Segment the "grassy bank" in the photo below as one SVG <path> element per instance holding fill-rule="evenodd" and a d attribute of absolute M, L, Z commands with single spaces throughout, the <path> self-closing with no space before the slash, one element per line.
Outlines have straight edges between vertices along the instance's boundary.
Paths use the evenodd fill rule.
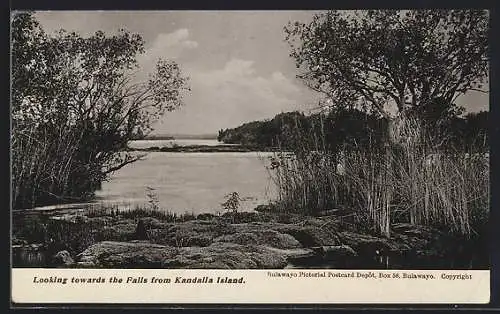
<path fill-rule="evenodd" d="M 182 222 L 197 219 L 197 216 L 191 213 L 178 214 L 149 207 L 120 208 L 116 206 L 106 206 L 96 205 L 88 208 L 50 211 L 19 211 L 13 214 L 13 244 L 41 244 L 50 256 L 62 250 L 67 250 L 73 255 L 80 252 L 89 246 L 100 241 L 111 240 L 126 241 L 133 240 L 138 219 L 146 217 L 157 219 L 169 223 Z"/>
<path fill-rule="evenodd" d="M 263 221 L 271 221 L 273 215 L 268 213 L 228 212 L 224 214 L 213 214 L 205 213 L 196 215 L 188 212 L 181 214 L 164 211 L 154 206 L 147 205 L 128 208 L 121 208 L 114 206 L 95 205 L 87 208 L 61 209 L 42 211 L 14 211 L 13 218 L 12 245 L 29 247 L 35 245 L 48 256 L 52 256 L 63 250 L 68 251 L 71 256 L 75 256 L 90 246 L 103 241 L 117 241 L 150 240 L 154 243 L 169 241 L 169 239 L 164 239 L 158 234 L 150 230 L 151 226 L 148 222 L 155 221 L 163 225 L 174 225 L 192 221 L 212 221 L 223 229 L 230 223 L 232 224 Z M 188 244 L 183 238 L 174 239 L 169 243 L 176 246 Z M 275 219 L 285 221 L 291 219 L 277 215 Z"/>

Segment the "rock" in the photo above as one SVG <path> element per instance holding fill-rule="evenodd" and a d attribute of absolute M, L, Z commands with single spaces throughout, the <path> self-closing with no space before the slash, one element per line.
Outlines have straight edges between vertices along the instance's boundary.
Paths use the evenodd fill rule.
<path fill-rule="evenodd" d="M 460 254 L 470 255 L 479 244 L 463 244 L 464 240 L 433 228 L 402 223 L 391 225 L 391 238 L 360 233 L 361 228 L 347 228 L 337 210 L 321 212 L 327 216 L 315 217 L 279 212 L 270 212 L 260 207 L 258 212 L 246 212 L 226 213 L 221 217 L 210 214 L 199 214 L 196 220 L 172 222 L 166 222 L 153 217 L 145 217 L 138 219 L 128 219 L 121 215 L 96 216 L 82 211 L 54 211 L 46 214 L 47 226 L 44 232 L 49 235 L 50 253 L 66 249 L 71 253 L 82 252 L 75 258 L 79 267 L 144 268 L 219 268 L 224 269 L 281 268 L 285 262 L 298 258 L 303 262 L 295 264 L 309 267 L 328 266 L 344 268 L 365 267 L 364 262 L 387 257 L 394 261 L 415 256 L 431 260 L 441 260 L 445 257 Z M 14 236 L 11 242 L 17 265 L 72 265 L 70 253 L 62 251 L 53 256 L 47 255 L 43 248 L 29 245 L 31 238 L 19 239 Z M 18 229 L 25 225 L 25 219 L 13 226 Z M 16 232 L 17 237 L 25 238 L 28 233 Z"/>
<path fill-rule="evenodd" d="M 279 229 L 279 231 L 285 233 L 289 234 L 295 238 L 302 246 L 306 247 L 327 246 L 336 245 L 340 244 L 339 236 L 336 232 L 327 228 L 322 229 L 313 227 L 304 227 L 296 225 L 288 225 L 290 226 L 285 226 Z"/>
<path fill-rule="evenodd" d="M 445 235 L 440 231 L 430 227 L 424 226 L 415 225 L 404 223 L 399 223 L 392 226 L 392 230 L 391 238 L 407 246 L 412 248 L 412 250 L 421 250 L 430 245 L 436 249 L 440 249 L 443 245 L 442 249 L 447 248 L 448 244 L 447 243 L 450 239 L 450 237 Z"/>
<path fill-rule="evenodd" d="M 328 246 L 337 245 L 341 244 L 338 234 L 339 226 L 339 222 L 337 218 L 333 216 L 324 218 L 302 217 L 299 222 L 296 222 L 288 224 L 279 224 L 272 230 L 276 230 L 282 233 L 286 233 L 291 235 L 300 242 L 302 246 L 307 247 Z"/>
<path fill-rule="evenodd" d="M 229 242 L 244 245 L 263 245 L 265 246 L 283 249 L 296 248 L 302 247 L 300 243 L 295 238 L 288 234 L 284 234 L 274 230 L 258 230 L 260 231 L 246 232 L 237 232 L 233 234 L 221 236 L 214 241 L 221 242 Z"/>
<path fill-rule="evenodd" d="M 77 265 L 82 267 L 107 268 L 161 268 L 163 260 L 171 258 L 177 253 L 178 249 L 168 246 L 154 244 L 144 241 L 117 242 L 113 241 L 102 241 L 91 246 L 81 253 L 77 255 Z"/>
<path fill-rule="evenodd" d="M 325 246 L 315 247 L 307 251 L 300 255 L 293 255 L 288 259 L 290 263 L 288 266 L 302 268 L 316 267 L 322 265 L 321 267 L 324 268 L 328 265 L 337 268 L 350 268 L 354 266 L 353 261 L 357 258 L 357 254 L 351 247 L 344 245 L 337 245 L 335 246 Z"/>
<path fill-rule="evenodd" d="M 170 224 L 164 228 L 154 229 L 148 231 L 150 241 L 160 244 L 178 247 L 191 246 L 206 246 L 211 244 L 214 238 L 227 234 L 234 233 L 236 230 L 234 226 L 220 221 L 201 221 L 193 220 L 174 224 Z"/>
<path fill-rule="evenodd" d="M 245 223 L 233 224 L 230 226 L 234 227 L 234 231 L 230 233 L 243 232 L 262 232 L 270 230 L 273 230 L 278 231 L 278 229 L 286 225 L 283 224 L 274 222 L 263 222 L 260 221 L 256 222 L 251 222 Z"/>
<path fill-rule="evenodd" d="M 227 222 L 235 224 L 255 222 L 268 222 L 273 220 L 274 216 L 268 213 L 260 212 L 225 212 L 221 217 Z"/>
<path fill-rule="evenodd" d="M 197 236 L 192 236 L 187 239 L 186 246 L 195 246 L 202 247 L 209 246 L 213 241 L 213 237 L 209 235 L 201 235 Z"/>
<path fill-rule="evenodd" d="M 255 245 L 259 243 L 258 237 L 255 233 L 245 232 L 239 232 L 235 234 L 226 235 L 219 237 L 214 240 L 217 242 L 229 242 L 238 244 L 243 245 L 251 245 L 251 244 Z"/>
<path fill-rule="evenodd" d="M 199 214 L 196 218 L 199 220 L 205 220 L 205 221 L 214 219 L 216 216 L 212 214 L 208 213 L 202 213 L 204 214 Z"/>
<path fill-rule="evenodd" d="M 276 212 L 276 206 L 271 204 L 266 204 L 264 205 L 258 205 L 254 210 L 258 212 L 268 212 L 272 213 Z"/>
<path fill-rule="evenodd" d="M 340 233 L 342 243 L 351 247 L 360 255 L 368 255 L 372 256 L 381 255 L 400 255 L 406 252 L 420 252 L 431 249 L 433 251 L 443 251 L 454 246 L 450 241 L 450 237 L 431 227 L 399 223 L 391 226 L 391 238 L 382 237 L 364 234 L 360 234 L 346 231 Z"/>
<path fill-rule="evenodd" d="M 99 234 L 98 238 L 99 240 L 120 241 L 127 241 L 133 239 L 135 236 L 137 226 L 136 222 L 132 219 L 119 219 L 119 220 L 109 223 L 105 225 L 100 228 L 98 234 Z"/>
<path fill-rule="evenodd" d="M 230 224 L 234 229 L 225 236 L 213 240 L 220 242 L 232 242 L 242 244 L 250 244 L 265 245 L 278 248 L 311 247 L 329 245 L 339 245 L 340 241 L 336 230 L 337 226 L 333 221 L 314 219 L 306 220 L 303 219 L 301 223 L 287 224 L 276 222 L 254 222 L 235 224 Z"/>
<path fill-rule="evenodd" d="M 180 249 L 179 254 L 171 258 L 164 261 L 163 268 L 187 268 L 210 269 L 275 269 L 284 268 L 287 264 L 286 253 L 270 249 L 263 246 L 241 245 L 232 243 L 216 242 L 207 247 L 185 247 Z"/>
<path fill-rule="evenodd" d="M 170 246 L 154 244 L 146 241 L 135 241 L 125 242 L 103 241 L 91 246 L 77 256 L 77 266 L 81 267 L 102 268 L 191 268 L 214 269 L 275 269 L 284 268 L 288 263 L 289 258 L 310 253 L 310 250 L 300 249 L 283 249 L 271 248 L 261 245 L 245 245 L 223 242 L 216 242 L 206 247 L 183 247 L 177 248 Z"/>
<path fill-rule="evenodd" d="M 319 252 L 323 257 L 324 259 L 329 260 L 333 260 L 337 258 L 352 257 L 357 256 L 357 252 L 347 245 L 339 245 L 337 246 L 325 246 L 319 247 Z"/>
<path fill-rule="evenodd" d="M 275 214 L 274 218 L 277 222 L 285 224 L 296 224 L 301 223 L 304 221 L 304 217 L 300 215 L 291 213 L 278 213 L 276 214 Z"/>
<path fill-rule="evenodd" d="M 167 227 L 171 225 L 171 223 L 163 222 L 153 217 L 144 217 L 139 219 L 138 224 L 142 224 L 146 229 L 154 229 L 163 228 Z"/>
<path fill-rule="evenodd" d="M 53 256 L 52 259 L 52 264 L 55 266 L 70 266 L 74 264 L 75 262 L 68 251 L 66 250 L 62 250 L 64 251 L 60 251 Z"/>
<path fill-rule="evenodd" d="M 140 218 L 135 229 L 134 233 L 133 238 L 139 240 L 149 240 L 153 237 L 157 235 L 159 230 L 165 229 L 172 226 L 172 223 L 161 222 L 161 221 L 155 218 L 151 217 L 143 217 L 145 218 Z"/>
<path fill-rule="evenodd" d="M 381 255 L 386 255 L 393 252 L 400 252 L 405 251 L 410 249 L 410 247 L 404 243 L 399 242 L 392 239 L 377 237 L 371 235 L 354 233 L 345 231 L 340 233 L 341 243 L 349 246 L 356 251 L 358 255 L 367 256 L 371 257 Z"/>
<path fill-rule="evenodd" d="M 148 236 L 146 228 L 144 224 L 144 220 L 142 219 L 141 218 L 138 222 L 135 232 L 135 239 L 143 240 L 148 239 Z"/>

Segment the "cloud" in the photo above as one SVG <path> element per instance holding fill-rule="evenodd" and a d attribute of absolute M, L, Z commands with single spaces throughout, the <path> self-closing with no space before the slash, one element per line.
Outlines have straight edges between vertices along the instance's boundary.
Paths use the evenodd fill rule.
<path fill-rule="evenodd" d="M 190 34 L 188 29 L 182 28 L 170 33 L 160 33 L 153 42 L 150 47 L 146 49 L 145 53 L 138 58 L 140 63 L 143 64 L 152 62 L 156 62 L 158 58 L 171 59 L 176 59 L 186 50 L 194 49 L 198 47 L 198 43 L 195 41 L 190 39 Z"/>
<path fill-rule="evenodd" d="M 195 41 L 189 40 L 189 30 L 184 28 L 176 31 L 172 33 L 166 34 L 163 33 L 158 35 L 156 40 L 153 46 L 155 48 L 164 48 L 175 47 L 190 48 L 194 48 L 198 47 L 198 43 Z"/>
<path fill-rule="evenodd" d="M 288 79 L 280 72 L 274 72 L 270 76 L 266 77 L 256 75 L 253 61 L 237 59 L 230 59 L 222 69 L 206 72 L 199 73 L 193 75 L 193 84 L 207 92 L 212 93 L 216 92 L 217 99 L 226 103 L 227 106 L 235 106 L 240 107 L 238 103 L 245 102 L 245 99 L 251 99 L 257 102 L 250 107 L 256 107 L 268 112 L 267 108 L 288 107 L 296 101 L 295 94 L 299 92 L 299 88 L 294 83 Z M 229 100 L 236 99 L 240 100 L 236 103 L 229 103 Z"/>
<path fill-rule="evenodd" d="M 303 109 L 303 91 L 291 80 L 282 73 L 277 71 L 265 76 L 258 75 L 252 60 L 230 59 L 222 68 L 208 71 L 196 71 L 192 68 L 189 73 L 190 79 L 191 93 L 185 100 L 186 106 L 172 113 L 168 113 L 156 132 L 161 133 L 206 133 L 215 132 L 219 129 L 238 126 L 240 123 L 269 118 L 282 111 L 288 111 Z"/>

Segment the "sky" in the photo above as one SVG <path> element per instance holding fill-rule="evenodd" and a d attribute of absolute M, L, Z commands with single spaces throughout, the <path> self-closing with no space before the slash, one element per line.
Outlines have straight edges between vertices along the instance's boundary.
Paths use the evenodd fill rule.
<path fill-rule="evenodd" d="M 184 106 L 172 112 L 167 112 L 163 118 L 154 125 L 154 134 L 207 134 L 214 133 L 223 128 L 231 128 L 250 121 L 271 118 L 278 113 L 296 110 L 307 112 L 316 106 L 321 96 L 305 87 L 296 77 L 297 71 L 293 59 L 289 57 L 290 49 L 286 42 L 283 27 L 290 21 L 310 21 L 315 12 L 310 11 L 71 11 L 47 11 L 36 13 L 36 17 L 47 32 L 51 33 L 62 28 L 79 33 L 83 36 L 90 35 L 99 30 L 109 33 L 115 33 L 121 28 L 141 35 L 145 41 L 145 53 L 137 57 L 143 73 L 152 72 L 158 58 L 173 60 L 179 64 L 184 74 L 188 76 L 191 90 L 184 98 Z M 457 104 L 466 105 L 469 111 L 488 110 L 488 94 L 473 92 L 458 99 Z"/>

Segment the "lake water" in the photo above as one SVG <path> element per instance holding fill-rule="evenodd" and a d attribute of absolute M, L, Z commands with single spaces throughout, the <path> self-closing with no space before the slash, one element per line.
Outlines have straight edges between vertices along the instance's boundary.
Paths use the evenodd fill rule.
<path fill-rule="evenodd" d="M 119 205 L 121 207 L 130 207 L 146 204 L 151 198 L 146 195 L 151 192 L 158 201 L 159 207 L 164 210 L 179 213 L 191 212 L 196 214 L 205 212 L 212 213 L 223 212 L 221 205 L 228 193 L 237 192 L 242 200 L 240 210 L 245 211 L 253 210 L 258 204 L 266 204 L 275 197 L 276 193 L 270 175 L 266 167 L 269 163 L 268 157 L 273 153 L 257 152 L 191 153 L 157 152 L 150 152 L 141 160 L 126 166 L 113 174 L 109 181 L 103 183 L 102 189 L 96 192 L 96 202 Z M 182 145 L 210 145 L 209 140 L 185 140 Z M 163 146 L 156 141 L 143 142 L 134 144 L 142 147 Z"/>
<path fill-rule="evenodd" d="M 90 203 L 59 204 L 34 208 L 38 210 L 73 208 L 82 208 L 98 204 L 112 205 L 121 208 L 130 208 L 147 205 L 151 199 L 148 194 L 153 194 L 162 210 L 178 213 L 210 213 L 225 212 L 220 204 L 224 202 L 226 194 L 237 192 L 242 200 L 240 206 L 239 211 L 251 211 L 260 204 L 266 204 L 275 199 L 277 193 L 269 172 L 266 168 L 269 164 L 269 158 L 274 153 L 264 152 L 228 152 L 206 153 L 154 152 L 139 152 L 146 155 L 143 159 L 128 165 L 112 174 L 109 180 L 102 184 L 101 190 L 96 191 L 96 199 Z M 129 146 L 137 148 L 160 147 L 176 144 L 181 146 L 192 145 L 222 145 L 217 140 L 193 139 L 178 139 L 174 140 L 146 140 L 129 142 Z"/>

